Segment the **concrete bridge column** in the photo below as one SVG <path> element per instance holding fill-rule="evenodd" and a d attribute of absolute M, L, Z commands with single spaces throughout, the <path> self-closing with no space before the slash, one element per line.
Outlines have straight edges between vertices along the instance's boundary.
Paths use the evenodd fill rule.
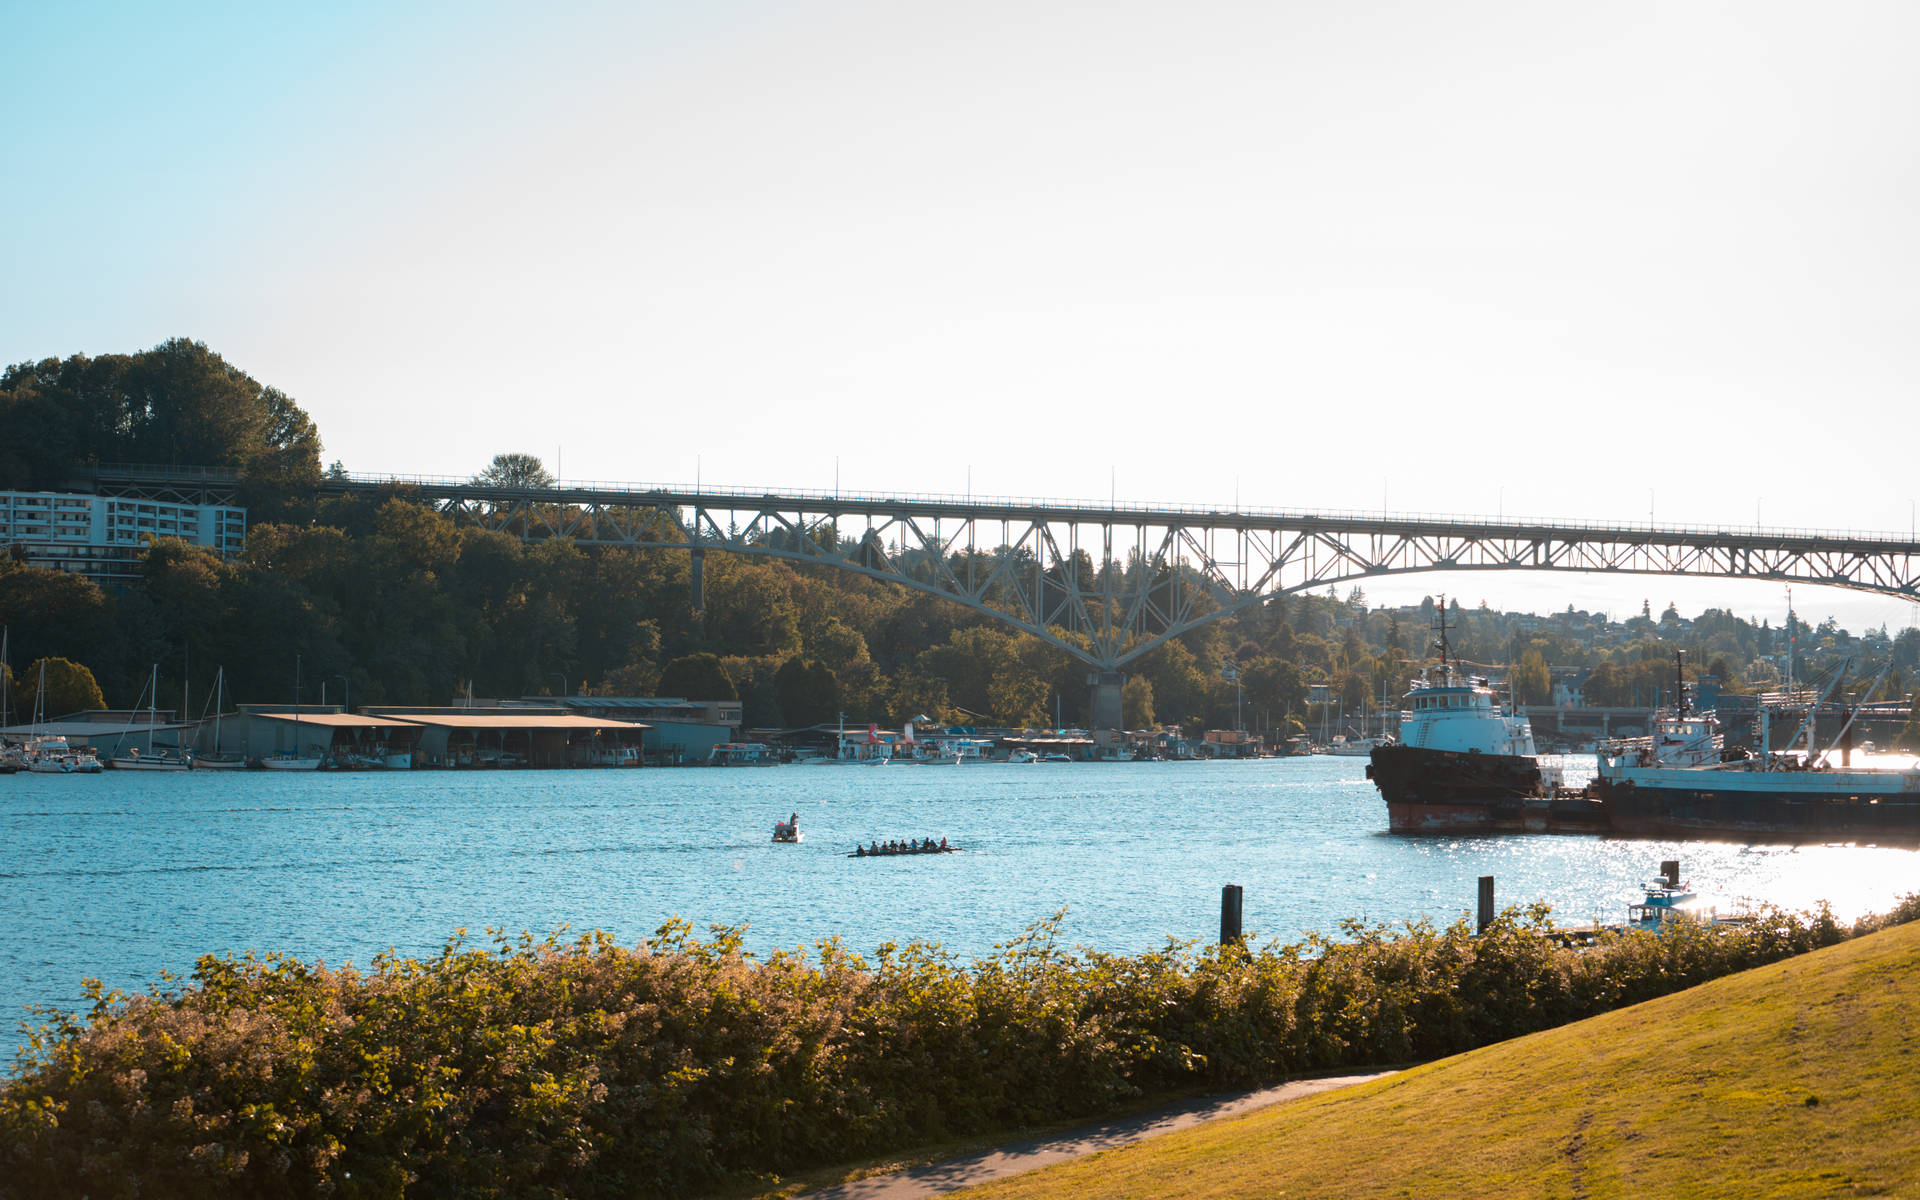
<path fill-rule="evenodd" d="M 1124 673 L 1113 671 L 1102 671 L 1089 674 L 1089 681 L 1092 687 L 1089 725 L 1090 729 L 1103 729 L 1120 730 L 1124 728 L 1122 693 L 1125 677 Z"/>

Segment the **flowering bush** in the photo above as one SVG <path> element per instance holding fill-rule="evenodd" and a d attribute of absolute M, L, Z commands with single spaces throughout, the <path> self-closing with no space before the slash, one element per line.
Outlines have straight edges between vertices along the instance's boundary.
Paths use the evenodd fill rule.
<path fill-rule="evenodd" d="M 495 937 L 489 949 L 469 946 L 462 931 L 433 959 L 379 956 L 366 971 L 307 964 L 281 956 L 201 959 L 184 987 L 129 998 L 92 987 L 88 1014 L 45 1013 L 0 1092 L 0 1196 L 675 1195 L 943 1138 L 1110 1111 L 1155 1091 L 1256 1083 L 1292 1074 L 1430 1059 L 1604 1011 L 1844 939 L 1829 913 L 1770 913 L 1747 929 L 1687 925 L 1609 936 L 1588 950 L 1567 949 L 1552 937 L 1545 906 L 1505 913 L 1487 929 L 1347 925 L 1341 938 L 1250 948 L 1178 944 L 1135 957 L 1060 948 L 1058 914 L 980 961 L 962 961 L 931 945 L 883 946 L 870 961 L 829 940 L 810 953 L 746 954 L 740 929 L 718 929 L 704 942 L 678 921 L 631 950 L 598 933 L 572 940 Z M 1861 930 L 1920 916 L 1920 896 Z"/>

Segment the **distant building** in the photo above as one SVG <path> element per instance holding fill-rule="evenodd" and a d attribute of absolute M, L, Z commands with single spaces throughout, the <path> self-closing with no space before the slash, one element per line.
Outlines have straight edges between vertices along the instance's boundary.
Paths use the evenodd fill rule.
<path fill-rule="evenodd" d="M 572 695 L 524 697 L 512 704 L 560 706 L 575 714 L 646 723 L 645 748 L 650 761 L 671 764 L 709 761 L 714 746 L 738 741 L 743 719 L 743 706 L 740 700 L 696 700 L 668 697 L 625 697 Z"/>
<path fill-rule="evenodd" d="M 0 544 L 19 551 L 30 565 L 81 574 L 104 586 L 122 586 L 137 579 L 149 540 L 170 536 L 229 556 L 245 548 L 246 509 L 230 505 L 180 503 L 146 498 L 103 496 L 82 493 L 0 492 Z"/>
<path fill-rule="evenodd" d="M 364 725 L 373 720 L 389 726 L 413 726 L 419 731 L 411 743 L 414 766 L 440 767 L 579 766 L 639 766 L 645 737 L 651 727 L 640 723 L 570 712 L 562 706 L 502 705 L 485 707 L 367 706 L 359 716 L 341 716 L 342 725 Z"/>
<path fill-rule="evenodd" d="M 1204 743 L 1213 757 L 1244 757 L 1256 755 L 1262 751 L 1263 740 L 1252 732 L 1240 730 L 1208 730 L 1204 732 Z"/>

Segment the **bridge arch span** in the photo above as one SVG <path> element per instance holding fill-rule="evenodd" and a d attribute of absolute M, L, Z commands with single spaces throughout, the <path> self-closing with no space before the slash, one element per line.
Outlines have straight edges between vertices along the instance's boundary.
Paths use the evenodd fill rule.
<path fill-rule="evenodd" d="M 1370 579 L 1449 571 L 1552 571 L 1738 579 L 1831 586 L 1920 602 L 1920 538 L 1853 531 L 1643 525 L 1422 515 L 1102 504 L 1076 501 L 621 484 L 494 485 L 459 478 L 333 474 L 321 482 L 321 495 L 399 494 L 529 540 L 560 536 L 591 544 L 723 551 L 834 566 L 943 597 L 1036 636 L 1109 676 L 1174 637 L 1277 596 Z M 99 467 L 92 474 L 102 495 L 195 495 L 203 503 L 231 502 L 234 480 L 205 468 Z"/>

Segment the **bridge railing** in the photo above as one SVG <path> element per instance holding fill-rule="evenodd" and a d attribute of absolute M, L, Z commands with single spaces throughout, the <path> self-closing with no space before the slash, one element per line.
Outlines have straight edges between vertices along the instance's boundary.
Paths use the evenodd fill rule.
<path fill-rule="evenodd" d="M 458 488 L 480 492 L 522 491 L 553 496 L 560 493 L 593 494 L 602 498 L 667 496 L 716 500 L 741 500 L 759 504 L 788 501 L 809 507 L 830 508 L 838 503 L 871 506 L 902 504 L 991 509 L 1041 509 L 1101 516 L 1176 517 L 1251 518 L 1295 522 L 1331 521 L 1453 525 L 1481 530 L 1500 527 L 1591 536 L 1645 531 L 1682 537 L 1719 536 L 1840 539 L 1912 545 L 1915 539 L 1883 531 L 1806 527 L 1754 526 L 1713 526 L 1661 523 L 1601 523 L 1580 520 L 1395 510 L 1306 509 L 1169 503 L 1101 502 L 1078 498 L 957 493 L 791 489 L 621 481 L 566 480 L 524 489 L 477 483 L 470 477 L 350 472 L 344 480 L 363 486 L 415 486 L 435 489 Z"/>
<path fill-rule="evenodd" d="M 201 482 L 214 481 L 228 483 L 237 483 L 240 477 L 237 469 L 225 467 L 189 466 L 163 466 L 148 464 L 101 463 L 84 465 L 80 468 L 82 474 L 158 482 Z"/>

